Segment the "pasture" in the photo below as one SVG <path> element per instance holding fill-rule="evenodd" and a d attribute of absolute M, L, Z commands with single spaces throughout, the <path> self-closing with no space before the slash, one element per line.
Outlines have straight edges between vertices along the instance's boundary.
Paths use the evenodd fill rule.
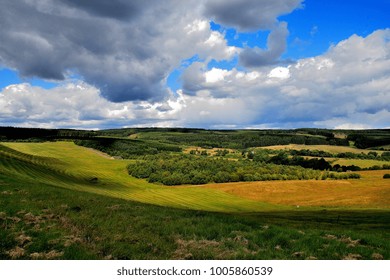
<path fill-rule="evenodd" d="M 166 187 L 147 183 L 146 181 L 130 177 L 127 172 L 126 167 L 132 160 L 116 160 L 107 158 L 92 150 L 77 146 L 71 142 L 48 142 L 44 143 L 7 143 L 2 145 L 22 153 L 18 155 L 20 161 L 14 162 L 13 157 L 16 153 L 11 150 L 9 157 L 2 159 L 3 163 L 11 173 L 17 174 L 33 180 L 58 186 L 64 188 L 94 193 L 108 196 L 164 206 L 201 210 L 227 212 L 244 212 L 266 210 L 274 210 L 278 207 L 264 203 L 236 197 L 220 190 L 210 190 L 195 186 L 181 187 Z"/>
<path fill-rule="evenodd" d="M 383 171 L 363 171 L 361 180 L 327 181 L 309 180 L 235 183 L 172 187 L 153 184 L 129 176 L 125 168 L 133 160 L 117 160 L 94 150 L 63 141 L 38 143 L 0 143 L 0 258 L 5 259 L 390 259 L 389 230 L 390 210 L 388 182 L 382 179 Z"/>
<path fill-rule="evenodd" d="M 368 154 L 370 152 L 375 152 L 379 154 L 383 153 L 381 151 L 366 149 L 360 149 L 352 147 L 342 146 L 320 145 L 306 145 L 294 144 L 290 144 L 288 145 L 278 145 L 263 147 L 260 149 L 279 150 L 316 150 L 323 151 L 331 153 L 347 153 L 347 152 L 359 154 L 360 153 Z"/>
<path fill-rule="evenodd" d="M 339 208 L 364 209 L 390 209 L 390 183 L 383 179 L 383 175 L 389 172 L 386 170 L 379 171 L 364 171 L 358 172 L 362 177 L 358 180 L 339 180 L 335 181 L 329 180 L 322 181 L 310 180 L 274 181 L 228 183 L 226 184 L 209 184 L 206 188 L 222 190 L 230 194 L 244 198 L 273 204 L 295 206 L 306 206 L 324 208 Z"/>

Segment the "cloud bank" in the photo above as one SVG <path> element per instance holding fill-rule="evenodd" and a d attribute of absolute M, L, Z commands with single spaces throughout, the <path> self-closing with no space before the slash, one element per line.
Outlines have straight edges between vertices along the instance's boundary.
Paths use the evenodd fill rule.
<path fill-rule="evenodd" d="M 230 59 L 235 53 L 234 49 L 227 46 L 221 34 L 209 30 L 209 16 L 214 17 L 222 23 L 244 30 L 249 29 L 273 29 L 278 15 L 290 12 L 300 4 L 301 0 L 279 1 L 206 1 L 192 0 L 184 1 L 172 0 L 164 1 L 142 0 L 127 1 L 121 0 L 110 1 L 102 0 L 89 1 L 63 0 L 29 0 L 13 1 L 1 0 L 0 21 L 1 26 L 0 39 L 0 63 L 17 70 L 24 76 L 34 76 L 46 79 L 63 80 L 73 74 L 79 75 L 87 82 L 99 88 L 103 96 L 111 101 L 118 102 L 133 100 L 162 100 L 166 95 L 166 80 L 170 72 L 180 65 L 181 61 L 196 55 L 203 59 Z M 277 27 L 270 37 L 270 46 L 274 59 L 280 55 L 280 50 L 273 51 L 273 43 L 283 27 Z"/>
<path fill-rule="evenodd" d="M 26 0 L 14 1 L 0 0 L 0 66 L 17 70 L 23 77 L 34 77 L 61 82 L 50 90 L 26 84 L 8 85 L 0 91 L 0 125 L 52 127 L 101 128 L 132 126 L 183 126 L 217 128 L 256 127 L 305 127 L 309 126 L 345 128 L 389 127 L 390 112 L 390 29 L 379 30 L 365 37 L 354 35 L 332 46 L 323 55 L 280 64 L 281 57 L 287 48 L 286 39 L 289 35 L 288 24 L 277 18 L 302 7 L 302 0 L 266 0 L 262 1 L 240 0 L 214 1 L 190 0 L 186 1 L 120 0 L 107 1 L 67 0 Z M 210 20 L 241 32 L 269 31 L 266 48 L 229 46 L 223 32 L 211 30 Z M 169 76 L 176 69 L 180 69 L 180 89 L 173 93 L 167 84 Z M 234 61 L 238 63 L 230 67 L 209 67 L 210 62 Z"/>

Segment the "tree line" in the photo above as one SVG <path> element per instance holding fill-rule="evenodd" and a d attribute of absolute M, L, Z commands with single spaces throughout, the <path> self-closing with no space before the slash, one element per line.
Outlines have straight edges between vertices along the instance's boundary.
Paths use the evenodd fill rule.
<path fill-rule="evenodd" d="M 95 138 L 97 139 L 83 140 L 77 140 L 73 142 L 78 145 L 86 147 L 95 149 L 108 154 L 114 157 L 117 157 L 129 159 L 136 158 L 143 155 L 150 155 L 157 154 L 163 152 L 180 152 L 183 150 L 178 146 L 161 143 L 148 141 L 126 139 L 106 138 Z"/>

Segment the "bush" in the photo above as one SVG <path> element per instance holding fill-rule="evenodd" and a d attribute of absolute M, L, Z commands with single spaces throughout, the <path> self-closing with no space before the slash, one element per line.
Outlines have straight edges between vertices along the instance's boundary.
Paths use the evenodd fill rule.
<path fill-rule="evenodd" d="M 383 179 L 390 179 L 390 174 L 384 174 Z"/>

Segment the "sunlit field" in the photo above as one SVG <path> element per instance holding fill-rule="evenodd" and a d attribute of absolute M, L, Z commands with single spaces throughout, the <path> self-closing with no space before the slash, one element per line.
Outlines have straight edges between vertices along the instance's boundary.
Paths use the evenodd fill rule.
<path fill-rule="evenodd" d="M 389 209 L 390 185 L 383 177 L 386 171 L 360 171 L 362 178 L 358 180 L 326 181 L 309 180 L 250 182 L 171 187 L 153 184 L 129 176 L 125 167 L 133 160 L 119 160 L 95 150 L 77 146 L 71 142 L 47 142 L 43 143 L 2 143 L 0 147 L 0 259 L 377 259 L 389 259 Z"/>
<path fill-rule="evenodd" d="M 262 149 L 279 150 L 284 150 L 282 149 L 291 150 L 305 150 L 303 149 L 312 150 L 316 150 L 323 151 L 331 153 L 344 153 L 348 152 L 357 154 L 362 153 L 367 154 L 371 151 L 372 152 L 374 151 L 379 154 L 383 153 L 381 151 L 365 149 L 358 149 L 353 147 L 341 146 L 319 145 L 304 145 L 294 144 L 291 144 L 287 145 L 278 145 L 272 146 L 262 147 Z"/>
<path fill-rule="evenodd" d="M 7 143 L 2 145 L 26 154 L 18 155 L 20 161 L 16 162 L 12 160 L 12 155 L 8 162 L 6 158 L 2 160 L 7 169 L 17 174 L 21 171 L 26 178 L 70 189 L 89 192 L 119 198 L 165 206 L 212 211 L 235 212 L 243 212 L 265 210 L 275 210 L 277 207 L 268 204 L 237 197 L 220 190 L 211 190 L 200 187 L 167 187 L 155 185 L 129 176 L 125 168 L 130 160 L 118 160 L 110 159 L 91 150 L 77 146 L 71 142 L 49 142 L 47 143 Z M 27 161 L 32 167 L 24 166 Z M 36 156 L 28 158 L 27 153 Z"/>

